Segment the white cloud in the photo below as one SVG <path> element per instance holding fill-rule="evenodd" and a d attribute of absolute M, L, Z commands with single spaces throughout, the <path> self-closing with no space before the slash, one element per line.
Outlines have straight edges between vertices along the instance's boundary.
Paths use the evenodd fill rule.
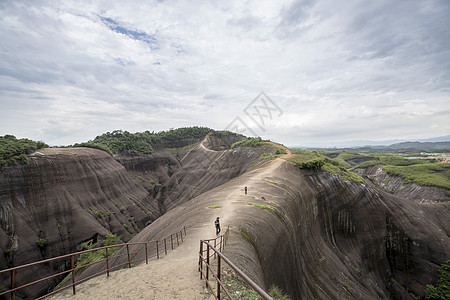
<path fill-rule="evenodd" d="M 63 5 L 48 1 L 17 1 L 0 4 L 0 56 L 0 135 L 9 134 L 43 140 L 51 144 L 68 144 L 88 140 L 103 132 L 118 129 L 133 131 L 162 130 L 178 126 L 201 125 L 223 129 L 237 116 L 245 118 L 243 110 L 263 89 L 282 109 L 284 114 L 273 122 L 272 127 L 257 134 L 291 145 L 332 140 L 430 137 L 449 134 L 450 40 L 450 4 L 446 1 L 368 1 L 336 3 L 330 0 L 278 1 L 232 1 L 198 2 L 173 0 L 148 2 L 127 1 L 126 5 L 119 1 L 64 1 Z"/>

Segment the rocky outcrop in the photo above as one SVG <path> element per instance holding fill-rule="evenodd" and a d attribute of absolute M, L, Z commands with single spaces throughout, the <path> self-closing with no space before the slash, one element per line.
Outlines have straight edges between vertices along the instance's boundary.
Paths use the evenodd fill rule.
<path fill-rule="evenodd" d="M 446 202 L 450 201 L 450 191 L 434 187 L 421 186 L 414 183 L 404 184 L 403 180 L 399 177 L 391 176 L 384 172 L 381 164 L 364 169 L 356 169 L 353 171 L 359 175 L 367 177 L 372 183 L 388 192 L 409 200 L 411 200 L 420 203 L 425 203 Z"/>
<path fill-rule="evenodd" d="M 0 263 L 2 269 L 61 255 L 76 251 L 80 243 L 90 240 L 94 241 L 110 232 L 122 237 L 125 242 L 141 230 L 151 221 L 157 217 L 158 207 L 156 203 L 134 177 L 127 173 L 124 167 L 103 151 L 85 148 L 75 148 L 71 149 L 44 149 L 30 157 L 28 165 L 4 168 L 0 175 L 0 246 L 3 256 Z M 37 270 L 30 268 L 23 272 L 18 272 L 16 285 L 27 282 Z M 39 273 L 43 275 L 50 270 L 63 270 L 65 266 L 59 262 L 45 267 L 39 266 Z M 48 288 L 49 284 L 45 283 L 41 285 L 37 285 L 25 292 L 33 296 Z M 19 297 L 24 292 L 18 292 Z M 5 287 L 9 285 L 2 282 Z"/>

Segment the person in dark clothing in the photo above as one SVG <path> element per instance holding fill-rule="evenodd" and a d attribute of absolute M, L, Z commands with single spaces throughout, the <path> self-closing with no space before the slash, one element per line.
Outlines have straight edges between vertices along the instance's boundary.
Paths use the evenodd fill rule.
<path fill-rule="evenodd" d="M 247 194 L 247 187 L 244 188 L 245 194 Z"/>
<path fill-rule="evenodd" d="M 221 218 L 217 217 L 214 223 L 215 225 L 216 231 L 216 235 L 217 235 L 221 232 L 219 219 Z"/>

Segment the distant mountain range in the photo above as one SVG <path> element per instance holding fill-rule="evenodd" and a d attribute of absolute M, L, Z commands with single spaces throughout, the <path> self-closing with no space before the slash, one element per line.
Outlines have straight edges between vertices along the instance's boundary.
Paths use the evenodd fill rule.
<path fill-rule="evenodd" d="M 300 148 L 304 148 L 313 149 L 324 148 L 329 149 L 334 148 L 338 149 L 349 148 L 369 148 L 385 150 L 399 150 L 406 149 L 411 150 L 411 149 L 428 151 L 441 150 L 446 150 L 450 151 L 450 135 L 445 135 L 447 136 L 443 136 L 425 139 L 405 140 L 398 140 L 400 139 L 378 141 L 362 140 L 351 141 L 341 142 L 336 142 L 332 147 L 329 142 L 322 145 L 318 144 L 313 147 L 297 147 Z"/>

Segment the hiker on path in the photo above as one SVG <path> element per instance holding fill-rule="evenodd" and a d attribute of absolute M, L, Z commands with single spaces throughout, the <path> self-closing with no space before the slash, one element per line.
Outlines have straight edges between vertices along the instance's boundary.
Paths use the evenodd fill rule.
<path fill-rule="evenodd" d="M 247 194 L 247 187 L 244 188 L 245 194 Z"/>
<path fill-rule="evenodd" d="M 221 218 L 217 217 L 214 223 L 215 225 L 216 231 L 216 235 L 217 235 L 221 232 L 219 219 Z"/>

